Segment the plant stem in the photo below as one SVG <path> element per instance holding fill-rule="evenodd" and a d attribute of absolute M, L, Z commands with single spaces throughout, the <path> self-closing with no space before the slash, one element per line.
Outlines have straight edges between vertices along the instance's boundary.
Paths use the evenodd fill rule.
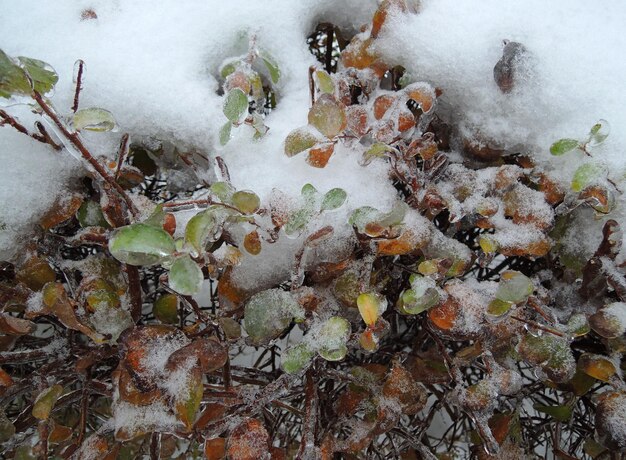
<path fill-rule="evenodd" d="M 122 187 L 116 182 L 114 178 L 110 176 L 100 163 L 98 162 L 84 145 L 76 132 L 71 133 L 50 106 L 37 91 L 33 91 L 32 96 L 45 113 L 55 124 L 66 139 L 79 151 L 82 156 L 98 174 L 103 180 L 112 186 L 125 202 L 128 208 L 134 217 L 139 217 L 139 212 L 130 198 Z"/>

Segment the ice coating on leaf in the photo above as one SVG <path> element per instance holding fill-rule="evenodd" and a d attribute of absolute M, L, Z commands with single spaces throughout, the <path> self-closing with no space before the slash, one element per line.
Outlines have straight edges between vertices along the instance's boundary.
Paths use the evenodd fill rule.
<path fill-rule="evenodd" d="M 116 123 L 112 113 L 110 111 L 103 109 L 93 107 L 95 108 L 87 108 L 78 110 L 73 116 L 72 123 L 73 128 L 78 131 L 84 130 L 100 132 L 110 131 L 116 128 Z"/>
<path fill-rule="evenodd" d="M 173 253 L 176 249 L 173 239 L 168 233 L 161 229 L 145 224 L 133 224 L 133 225 L 122 227 L 114 231 L 109 241 L 109 249 L 112 255 L 117 259 L 125 263 L 133 265 L 154 265 Z"/>
<path fill-rule="evenodd" d="M 170 287 L 175 291 L 184 295 L 192 295 L 197 293 L 200 289 L 204 278 L 201 270 L 197 263 L 192 260 L 188 255 L 186 255 L 176 259 L 170 269 L 169 280 Z"/>
<path fill-rule="evenodd" d="M 600 401 L 597 408 L 595 421 L 601 444 L 610 449 L 616 451 L 624 451 L 626 447 L 626 394 L 622 391 L 609 391 L 601 396 Z"/>
<path fill-rule="evenodd" d="M 314 104 L 310 110 L 308 116 L 309 124 L 313 126 L 320 132 L 328 138 L 332 138 L 341 133 L 346 126 L 347 122 L 345 112 L 345 107 L 328 94 L 323 94 Z"/>
<path fill-rule="evenodd" d="M 347 352 L 347 348 L 346 344 L 351 330 L 350 323 L 342 317 L 335 316 L 328 319 L 318 326 L 312 332 L 313 339 L 316 346 L 317 350 L 321 357 L 329 361 L 338 361 L 343 359 Z"/>
<path fill-rule="evenodd" d="M 296 301 L 290 293 L 279 289 L 270 289 L 258 293 L 251 297 L 247 302 L 245 306 L 243 325 L 252 343 L 257 344 L 265 343 L 275 338 L 289 325 L 293 318 L 302 318 L 304 314 L 304 310 Z"/>

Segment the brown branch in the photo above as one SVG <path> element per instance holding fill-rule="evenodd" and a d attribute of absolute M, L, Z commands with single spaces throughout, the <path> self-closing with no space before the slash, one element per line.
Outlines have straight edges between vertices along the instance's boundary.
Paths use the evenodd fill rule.
<path fill-rule="evenodd" d="M 299 450 L 296 458 L 301 459 L 306 458 L 306 453 L 314 450 L 316 441 L 316 431 L 317 425 L 319 404 L 317 392 L 315 365 L 314 363 L 306 372 L 305 381 L 305 412 L 302 427 L 302 436 Z"/>
<path fill-rule="evenodd" d="M 527 320 L 516 316 L 511 314 L 511 318 L 524 323 L 532 326 L 543 331 L 547 332 L 560 337 L 564 337 L 566 336 L 562 333 L 554 329 L 541 325 L 541 324 L 531 320 Z"/>
<path fill-rule="evenodd" d="M 231 180 L 228 168 L 224 160 L 221 156 L 216 156 L 215 159 L 221 173 L 223 181 L 224 181 L 230 184 Z"/>
<path fill-rule="evenodd" d="M 82 89 L 82 81 L 84 69 L 84 61 L 78 59 L 78 74 L 77 72 L 75 91 L 72 108 L 71 109 L 75 114 L 78 109 L 80 92 Z"/>
<path fill-rule="evenodd" d="M 61 132 L 66 139 L 79 151 L 82 156 L 98 174 L 103 180 L 113 187 L 118 194 L 122 197 L 133 216 L 138 217 L 139 212 L 130 198 L 125 191 L 94 157 L 84 145 L 77 132 L 71 133 L 54 111 L 37 91 L 33 91 L 32 96 L 42 109 L 47 116 L 51 119 Z"/>
<path fill-rule="evenodd" d="M 161 434 L 158 432 L 153 432 L 151 436 L 150 443 L 150 460 L 157 460 L 160 458 L 161 442 Z"/>
<path fill-rule="evenodd" d="M 242 213 L 236 207 L 207 198 L 208 199 L 186 200 L 187 201 L 169 202 L 163 203 L 163 208 L 176 208 L 171 210 L 172 211 L 182 210 L 191 207 L 204 207 L 214 205 L 221 206 L 235 211 L 238 213 Z"/>
<path fill-rule="evenodd" d="M 311 106 L 313 106 L 315 102 L 315 82 L 313 76 L 313 75 L 315 71 L 315 67 L 310 65 L 308 74 L 309 84 L 309 88 L 310 94 Z"/>
<path fill-rule="evenodd" d="M 127 274 L 129 283 L 129 288 L 131 307 L 131 316 L 134 322 L 137 323 L 141 317 L 142 313 L 142 291 L 138 267 L 126 264 L 125 266 L 125 270 Z"/>
<path fill-rule="evenodd" d="M 35 127 L 37 128 L 40 133 L 40 138 L 45 142 L 52 146 L 55 150 L 59 151 L 63 149 L 62 145 L 56 143 L 52 138 L 45 128 L 43 124 L 39 121 L 35 121 Z M 34 134 L 33 137 L 35 136 Z"/>
<path fill-rule="evenodd" d="M 116 181 L 118 181 L 121 170 L 123 164 L 128 153 L 129 134 L 125 133 L 121 139 L 117 157 L 117 164 L 115 174 L 114 176 Z"/>

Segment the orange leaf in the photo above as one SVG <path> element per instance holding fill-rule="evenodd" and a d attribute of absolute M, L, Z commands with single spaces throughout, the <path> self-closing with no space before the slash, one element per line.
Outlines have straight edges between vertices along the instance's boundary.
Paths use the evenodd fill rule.
<path fill-rule="evenodd" d="M 228 439 L 227 453 L 229 460 L 257 460 L 265 456 L 269 448 L 268 442 L 269 438 L 268 432 L 260 421 L 256 419 L 247 419 L 235 428 Z"/>
<path fill-rule="evenodd" d="M 204 446 L 204 450 L 205 456 L 207 460 L 219 460 L 225 457 L 226 451 L 226 439 L 221 437 L 206 440 Z"/>
<path fill-rule="evenodd" d="M 309 165 L 318 168 L 324 168 L 327 164 L 330 158 L 334 151 L 334 145 L 335 144 L 331 143 L 312 148 L 311 148 L 308 154 L 307 160 L 306 160 Z"/>

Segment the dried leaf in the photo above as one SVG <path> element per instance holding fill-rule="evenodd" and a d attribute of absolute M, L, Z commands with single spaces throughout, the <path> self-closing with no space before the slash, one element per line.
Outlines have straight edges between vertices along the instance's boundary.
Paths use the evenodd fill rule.
<path fill-rule="evenodd" d="M 230 460 L 259 460 L 267 457 L 269 446 L 269 434 L 261 422 L 256 419 L 247 419 L 235 428 L 228 439 L 227 446 L 227 455 Z"/>

